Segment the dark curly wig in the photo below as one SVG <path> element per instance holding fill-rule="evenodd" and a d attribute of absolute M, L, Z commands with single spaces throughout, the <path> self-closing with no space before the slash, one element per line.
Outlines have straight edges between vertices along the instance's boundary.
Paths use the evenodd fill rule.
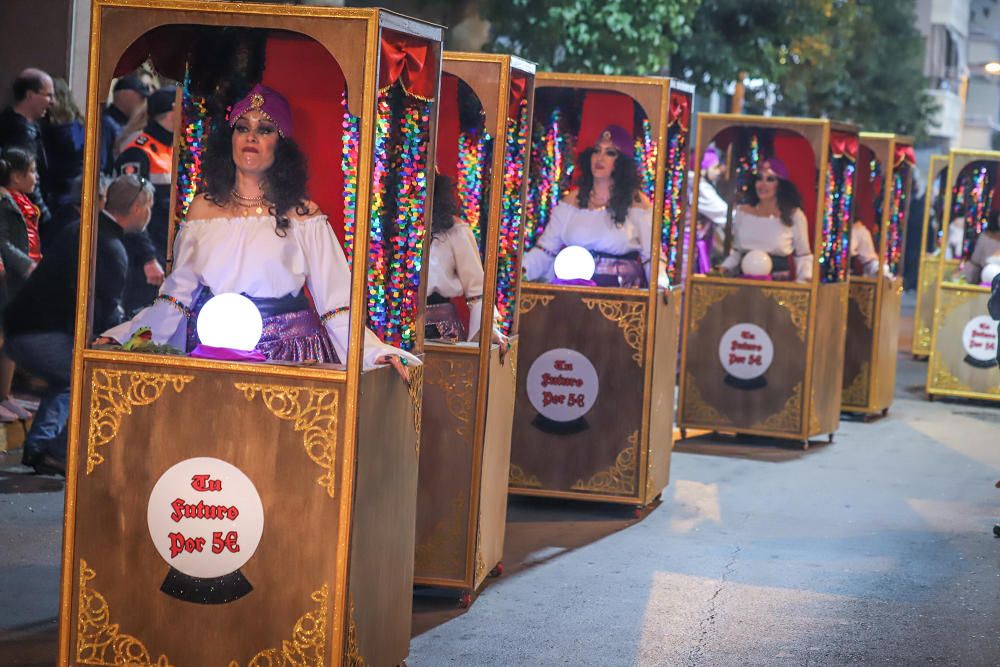
<path fill-rule="evenodd" d="M 802 202 L 801 197 L 795 185 L 790 181 L 779 178 L 776 195 L 778 206 L 783 224 L 789 227 L 794 226 L 794 220 L 793 215 L 796 210 L 802 208 Z M 747 189 L 746 199 L 746 203 L 752 206 L 756 206 L 760 200 L 756 192 L 755 184 Z"/>
<path fill-rule="evenodd" d="M 620 153 L 615 160 L 612 172 L 612 186 L 608 208 L 615 223 L 620 226 L 624 224 L 629 209 L 636 200 L 640 184 L 637 164 L 631 155 Z M 590 196 L 593 186 L 593 175 L 591 169 L 591 158 L 596 150 L 592 147 L 582 151 L 577 161 L 577 171 L 579 175 L 577 204 L 580 209 L 588 209 Z"/>
<path fill-rule="evenodd" d="M 439 173 L 435 175 L 434 188 L 434 196 L 432 220 L 432 237 L 437 237 L 452 228 L 456 217 L 461 217 L 462 213 L 456 190 L 455 182 L 449 176 Z"/>
<path fill-rule="evenodd" d="M 276 218 L 276 234 L 284 236 L 290 224 L 289 214 L 293 212 L 300 216 L 308 214 L 306 186 L 308 175 L 306 157 L 293 140 L 279 136 L 276 147 L 274 163 L 266 173 L 264 183 L 264 195 L 272 204 L 268 212 Z M 225 207 L 231 202 L 235 183 L 236 167 L 232 157 L 232 141 L 233 129 L 226 123 L 220 123 L 207 139 L 202 171 L 202 191 L 208 200 Z"/>

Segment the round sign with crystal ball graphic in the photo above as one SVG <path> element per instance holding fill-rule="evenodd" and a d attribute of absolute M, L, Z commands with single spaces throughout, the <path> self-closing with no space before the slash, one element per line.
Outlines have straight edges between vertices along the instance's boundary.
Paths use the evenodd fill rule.
<path fill-rule="evenodd" d="M 980 315 L 969 320 L 963 329 L 962 342 L 966 354 L 965 361 L 971 365 L 980 368 L 990 368 L 997 365 L 998 327 L 998 322 L 985 315 Z"/>
<path fill-rule="evenodd" d="M 262 501 L 252 481 L 238 468 L 223 460 L 209 457 L 198 457 L 181 461 L 164 472 L 152 489 L 147 506 L 148 529 L 155 549 L 172 570 L 161 590 L 181 599 L 205 603 L 230 602 L 253 589 L 238 570 L 255 554 L 263 533 L 264 517 Z"/>
<path fill-rule="evenodd" d="M 599 379 L 594 365 L 580 352 L 566 348 L 556 348 L 547 351 L 537 357 L 530 367 L 527 377 L 527 394 L 534 408 L 545 418 L 554 422 L 572 422 L 581 418 L 590 411 L 597 399 L 599 391 Z"/>
<path fill-rule="evenodd" d="M 726 372 L 726 383 L 742 389 L 756 388 L 766 385 L 763 376 L 772 364 L 774 357 L 774 344 L 767 332 L 757 325 L 750 323 L 739 323 L 729 328 L 720 339 L 719 348 L 719 359 Z"/>

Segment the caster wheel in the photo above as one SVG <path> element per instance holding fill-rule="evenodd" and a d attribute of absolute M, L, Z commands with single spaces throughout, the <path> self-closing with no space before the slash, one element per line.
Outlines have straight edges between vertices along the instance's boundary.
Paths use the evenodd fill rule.
<path fill-rule="evenodd" d="M 935 396 L 930 394 L 927 395 L 927 400 L 930 402 L 934 402 L 935 400 Z"/>
<path fill-rule="evenodd" d="M 498 578 L 503 575 L 504 571 L 504 567 L 502 563 L 497 563 L 497 565 L 490 571 L 489 576 L 493 578 Z"/>
<path fill-rule="evenodd" d="M 810 442 L 807 440 L 802 440 L 800 444 L 801 448 L 803 451 L 808 450 L 810 446 Z"/>
<path fill-rule="evenodd" d="M 679 431 L 680 437 L 683 441 L 687 439 L 687 429 L 682 427 Z"/>
<path fill-rule="evenodd" d="M 633 515 L 635 519 L 641 519 L 643 514 L 643 509 L 640 507 L 636 507 L 633 512 Z"/>
<path fill-rule="evenodd" d="M 831 433 L 829 434 L 828 435 L 828 444 L 832 444 L 834 441 L 834 435 L 835 434 Z"/>
<path fill-rule="evenodd" d="M 1000 524 L 995 524 L 993 528 L 993 534 L 995 538 L 1000 538 Z"/>
<path fill-rule="evenodd" d="M 882 417 L 884 417 L 888 415 L 889 410 L 888 408 L 884 408 L 881 413 Z"/>
<path fill-rule="evenodd" d="M 471 606 L 472 600 L 472 594 L 469 592 L 464 592 L 459 599 L 458 604 L 459 608 L 463 609 L 467 609 Z"/>

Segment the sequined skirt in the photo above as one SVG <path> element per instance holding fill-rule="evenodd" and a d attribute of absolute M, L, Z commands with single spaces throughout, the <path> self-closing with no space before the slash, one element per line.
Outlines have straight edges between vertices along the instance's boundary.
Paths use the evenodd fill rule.
<path fill-rule="evenodd" d="M 425 313 L 425 339 L 432 340 L 465 341 L 467 337 L 467 331 L 454 305 L 449 301 L 436 303 L 428 303 Z"/>
<path fill-rule="evenodd" d="M 604 255 L 595 253 L 595 272 L 592 280 L 599 286 L 610 287 L 645 288 L 648 284 L 643 265 L 637 253 L 623 256 Z"/>
<path fill-rule="evenodd" d="M 256 299 L 249 297 L 261 311 L 263 318 L 263 332 L 256 349 L 271 361 L 335 363 L 340 362 L 329 336 L 318 315 L 302 294 L 276 299 Z M 200 343 L 195 326 L 198 312 L 213 294 L 205 288 L 193 307 L 187 334 L 187 350 L 192 350 Z"/>

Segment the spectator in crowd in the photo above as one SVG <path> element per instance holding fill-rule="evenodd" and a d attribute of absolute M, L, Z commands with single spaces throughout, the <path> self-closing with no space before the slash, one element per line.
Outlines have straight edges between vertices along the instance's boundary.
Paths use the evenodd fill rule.
<path fill-rule="evenodd" d="M 137 76 L 131 75 L 118 79 L 113 88 L 112 101 L 102 112 L 101 127 L 100 161 L 101 171 L 110 175 L 114 169 L 115 159 L 117 155 L 116 146 L 123 129 L 129 121 L 144 104 L 149 94 L 148 86 Z"/>
<path fill-rule="evenodd" d="M 7 336 L 4 349 L 24 369 L 46 380 L 48 385 L 24 444 L 22 463 L 34 468 L 36 472 L 65 474 L 66 436 L 76 304 L 79 235 L 79 224 L 74 224 L 64 230 L 5 313 Z M 105 204 L 99 215 L 95 253 L 95 281 L 93 287 L 93 326 L 95 331 L 102 331 L 121 322 L 124 316 L 121 301 L 125 285 L 127 266 L 127 255 L 123 242 L 126 234 L 141 232 L 149 222 L 154 193 L 152 185 L 133 175 L 116 178 L 108 188 Z"/>
<path fill-rule="evenodd" d="M 154 92 L 146 102 L 149 121 L 144 129 L 124 149 L 116 162 L 116 173 L 140 176 L 153 184 L 156 194 L 151 221 L 148 230 L 125 241 L 130 260 L 128 284 L 125 297 L 125 309 L 129 316 L 141 308 L 149 305 L 156 296 L 164 278 L 163 267 L 166 263 L 168 230 L 170 215 L 170 193 L 173 164 L 173 137 L 175 126 L 175 109 L 176 87 L 165 87 Z"/>
<path fill-rule="evenodd" d="M 40 177 L 39 182 L 31 198 L 40 211 L 40 219 L 43 224 L 49 219 L 49 213 L 43 194 L 48 186 L 47 179 L 48 163 L 39 123 L 54 102 L 54 86 L 52 78 L 42 70 L 30 68 L 21 72 L 14 82 L 12 88 L 14 104 L 0 112 L 0 149 L 19 148 L 28 152 L 34 156 Z"/>
<path fill-rule="evenodd" d="M 54 213 L 70 194 L 71 184 L 82 175 L 84 144 L 84 133 L 83 116 L 73 99 L 68 84 L 63 78 L 54 79 L 55 101 L 41 126 L 46 155 L 49 161 L 49 181 L 47 187 L 48 196 L 47 204 Z M 47 244 L 59 230 L 47 228 L 42 229 L 43 242 Z"/>
<path fill-rule="evenodd" d="M 0 258 L 4 267 L 5 300 L 13 299 L 19 291 L 41 258 L 38 225 L 39 210 L 28 196 L 34 191 L 38 178 L 34 156 L 20 149 L 14 148 L 5 151 L 0 159 Z M 10 393 L 16 364 L 0 352 L 0 421 L 11 421 L 30 418 L 30 414 L 21 406 L 12 400 Z"/>

